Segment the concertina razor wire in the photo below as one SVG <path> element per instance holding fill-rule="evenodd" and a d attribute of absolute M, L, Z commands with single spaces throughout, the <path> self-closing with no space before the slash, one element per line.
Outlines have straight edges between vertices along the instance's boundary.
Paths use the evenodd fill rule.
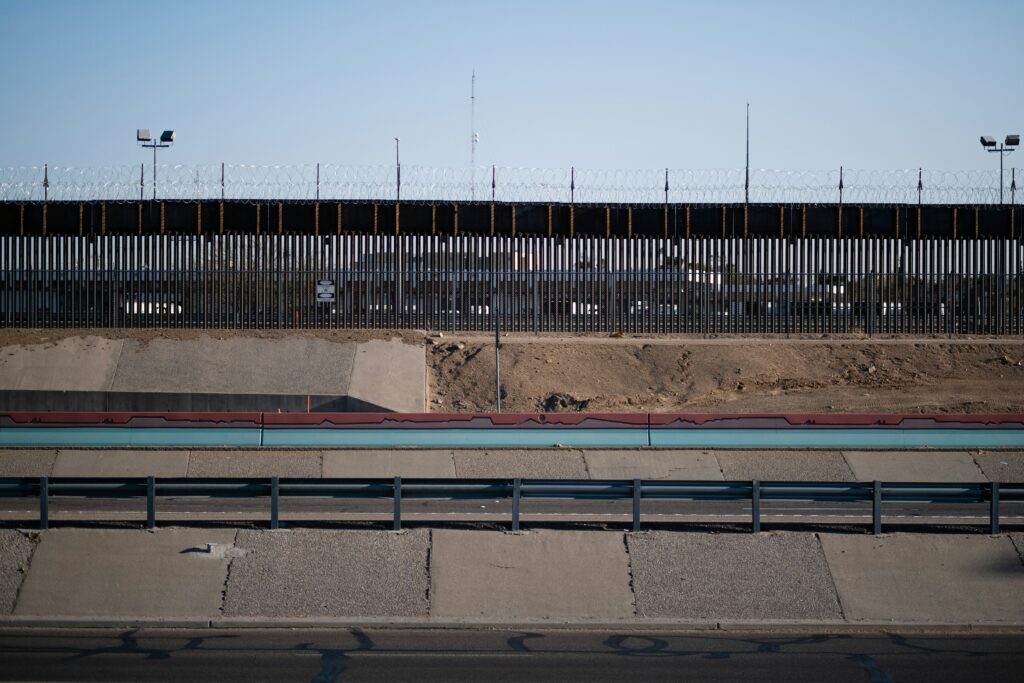
<path fill-rule="evenodd" d="M 526 168 L 508 167 L 448 168 L 402 165 L 399 188 L 395 166 L 347 166 L 332 164 L 277 165 L 216 164 L 200 165 L 156 165 L 156 199 L 161 200 L 218 200 L 249 201 L 290 200 L 393 201 L 400 190 L 401 202 L 450 202 L 563 203 L 623 205 L 661 204 L 727 204 L 748 202 L 775 204 L 880 204 L 979 205 L 1000 203 L 1000 173 L 994 170 L 938 171 L 923 169 L 881 170 L 845 169 L 810 171 L 750 169 L 749 196 L 745 190 L 745 169 L 667 169 L 627 170 Z M 126 202 L 153 199 L 152 163 L 127 166 L 73 168 L 52 165 L 0 168 L 0 201 L 93 201 Z M 1016 169 L 1007 169 L 1003 176 L 1003 203 L 1018 203 Z"/>

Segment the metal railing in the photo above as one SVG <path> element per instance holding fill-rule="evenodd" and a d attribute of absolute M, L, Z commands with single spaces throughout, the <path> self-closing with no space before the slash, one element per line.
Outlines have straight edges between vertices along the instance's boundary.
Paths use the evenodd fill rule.
<path fill-rule="evenodd" d="M 147 529 L 156 527 L 157 499 L 202 497 L 212 499 L 235 498 L 266 500 L 269 504 L 269 527 L 275 529 L 280 527 L 280 502 L 282 498 L 315 497 L 338 499 L 383 499 L 392 501 L 392 529 L 402 530 L 402 499 L 435 500 L 512 500 L 510 527 L 514 532 L 520 530 L 523 499 L 632 501 L 632 531 L 640 531 L 643 501 L 741 501 L 751 504 L 751 532 L 761 531 L 762 502 L 871 503 L 871 532 L 881 534 L 884 503 L 943 504 L 989 504 L 989 533 L 1000 533 L 1000 501 L 1024 502 L 1024 483 L 927 483 L 724 481 L 490 479 L 486 480 L 392 479 L 252 479 L 114 478 L 45 478 L 0 478 L 0 498 L 39 498 L 39 529 L 49 529 L 50 515 L 49 508 L 52 498 L 145 499 Z M 801 517 L 801 524 L 814 523 L 814 518 Z"/>

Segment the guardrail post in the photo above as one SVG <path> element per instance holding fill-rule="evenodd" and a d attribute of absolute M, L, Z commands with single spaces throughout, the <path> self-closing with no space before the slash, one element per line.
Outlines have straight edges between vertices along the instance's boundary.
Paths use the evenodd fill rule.
<path fill-rule="evenodd" d="M 641 479 L 633 479 L 633 485 L 632 512 L 633 516 L 632 529 L 635 532 L 640 531 L 641 527 Z"/>
<path fill-rule="evenodd" d="M 155 526 L 155 476 L 148 476 L 146 484 L 147 505 L 146 510 L 147 517 L 146 520 L 146 529 L 153 529 Z"/>
<path fill-rule="evenodd" d="M 520 511 L 521 489 L 521 479 L 516 477 L 513 481 L 512 515 L 512 531 L 517 533 L 520 529 Z"/>
<path fill-rule="evenodd" d="M 751 485 L 752 515 L 752 533 L 759 533 L 761 530 L 761 516 L 760 505 L 761 501 L 760 484 L 760 480 L 752 480 Z"/>
<path fill-rule="evenodd" d="M 275 476 L 271 478 L 271 512 L 270 529 L 279 529 L 279 477 Z"/>
<path fill-rule="evenodd" d="M 881 514 L 882 490 L 880 481 L 876 480 L 873 483 L 872 518 L 873 534 L 877 536 L 881 534 Z"/>
<path fill-rule="evenodd" d="M 394 503 L 393 512 L 393 531 L 401 531 L 401 477 L 399 476 L 394 477 L 393 492 L 393 499 Z"/>
<path fill-rule="evenodd" d="M 48 529 L 48 476 L 41 476 L 39 486 L 39 527 L 42 531 Z"/>
<path fill-rule="evenodd" d="M 1000 487 L 999 481 L 990 483 L 990 522 L 991 524 L 990 533 L 997 536 L 1000 532 L 1000 513 L 999 509 Z"/>

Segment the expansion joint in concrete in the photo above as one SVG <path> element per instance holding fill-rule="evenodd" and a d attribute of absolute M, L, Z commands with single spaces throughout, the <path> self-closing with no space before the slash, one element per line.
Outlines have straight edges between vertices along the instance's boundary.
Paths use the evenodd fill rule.
<path fill-rule="evenodd" d="M 835 597 L 839 612 L 840 619 L 846 621 L 846 611 L 839 591 L 834 578 L 830 564 L 824 550 L 822 543 L 821 538 L 819 533 L 814 533 L 814 536 L 818 552 L 820 553 L 826 571 L 828 575 L 829 582 Z"/>
<path fill-rule="evenodd" d="M 30 570 L 33 558 L 34 558 L 36 549 L 41 541 L 40 533 L 35 532 L 18 531 L 30 541 L 31 545 L 31 550 L 23 566 L 19 568 L 21 575 L 11 606 L 12 613 L 17 609 L 18 601 L 27 576 Z"/>
<path fill-rule="evenodd" d="M 631 598 L 634 618 L 639 616 L 637 611 L 636 594 L 634 586 L 634 578 L 632 560 L 629 544 L 629 534 L 625 532 L 622 536 L 626 558 L 628 577 L 628 588 Z"/>
<path fill-rule="evenodd" d="M 424 570 L 426 575 L 425 588 L 425 601 L 427 608 L 427 613 L 431 614 L 432 586 L 432 578 L 431 565 L 432 557 L 434 532 L 430 528 L 428 535 L 424 566 Z"/>
<path fill-rule="evenodd" d="M 233 566 L 237 558 L 242 553 L 226 552 L 225 554 L 228 558 L 228 563 L 225 572 L 225 576 L 221 592 L 221 598 L 218 612 L 223 618 L 226 602 L 227 592 L 230 581 Z M 230 550 L 236 549 L 238 545 L 238 540 L 240 531 L 236 530 L 233 537 Z"/>

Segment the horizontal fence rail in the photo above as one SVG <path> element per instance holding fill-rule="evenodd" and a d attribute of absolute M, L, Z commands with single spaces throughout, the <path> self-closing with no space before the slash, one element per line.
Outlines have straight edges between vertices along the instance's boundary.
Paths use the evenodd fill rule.
<path fill-rule="evenodd" d="M 620 170 L 565 168 L 466 167 L 445 168 L 403 165 L 399 174 L 396 166 L 357 167 L 332 164 L 272 165 L 220 164 L 200 165 L 156 165 L 144 164 L 129 166 L 75 168 L 50 165 L 0 168 L 0 201 L 138 201 L 142 199 L 325 200 L 384 200 L 398 197 L 406 201 L 592 202 L 622 204 L 739 202 L 816 203 L 992 204 L 1017 202 L 1016 169 L 946 171 L 923 169 L 872 170 L 840 168 L 812 171 L 764 169 L 653 169 Z"/>
<path fill-rule="evenodd" d="M 145 236 L 0 236 L 0 326 L 11 328 L 374 329 L 588 333 L 785 334 L 1024 334 L 1024 241 L 1013 239 L 646 238 L 462 237 L 415 235 L 285 235 Z"/>
<path fill-rule="evenodd" d="M 632 530 L 641 531 L 643 501 L 737 501 L 751 504 L 751 531 L 761 531 L 762 502 L 871 503 L 870 527 L 875 534 L 881 533 L 885 503 L 911 503 L 923 505 L 988 504 L 990 533 L 1000 533 L 1000 502 L 1024 503 L 1024 484 L 837 482 L 704 481 L 626 480 L 593 481 L 510 479 L 474 480 L 421 479 L 291 479 L 274 477 L 265 479 L 97 478 L 0 478 L 0 498 L 38 498 L 40 529 L 50 527 L 50 503 L 55 499 L 77 498 L 146 500 L 146 528 L 155 528 L 158 499 L 204 498 L 209 499 L 259 499 L 267 502 L 270 528 L 279 528 L 281 498 L 312 497 L 340 500 L 366 499 L 391 500 L 393 529 L 401 530 L 402 499 L 442 501 L 508 500 L 512 502 L 510 525 L 513 530 L 520 530 L 523 502 L 532 499 L 571 501 L 632 501 Z M 813 518 L 801 518 L 800 524 L 813 523 Z M 362 521 L 375 521 L 376 516 L 369 516 Z M 118 521 L 116 512 L 107 521 Z M 862 514 L 854 510 L 850 516 Z"/>

